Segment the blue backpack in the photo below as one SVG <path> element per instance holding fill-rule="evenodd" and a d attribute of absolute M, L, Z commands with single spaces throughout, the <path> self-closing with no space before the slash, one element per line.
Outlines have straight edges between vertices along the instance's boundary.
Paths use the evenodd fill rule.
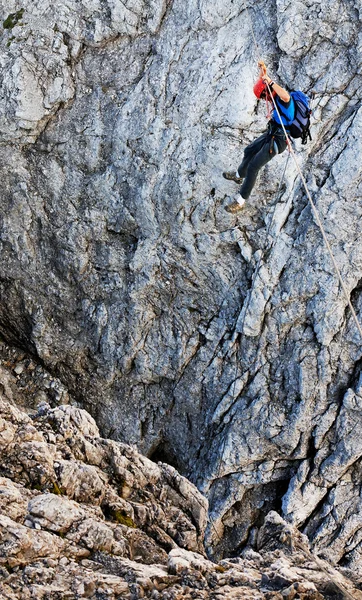
<path fill-rule="evenodd" d="M 301 91 L 294 91 L 290 94 L 294 101 L 295 110 L 293 119 L 288 119 L 287 115 L 283 111 L 283 107 L 279 102 L 277 103 L 279 111 L 286 129 L 292 138 L 301 138 L 303 144 L 307 143 L 308 139 L 312 139 L 310 131 L 310 116 L 312 112 L 310 108 L 310 100 L 308 96 Z"/>

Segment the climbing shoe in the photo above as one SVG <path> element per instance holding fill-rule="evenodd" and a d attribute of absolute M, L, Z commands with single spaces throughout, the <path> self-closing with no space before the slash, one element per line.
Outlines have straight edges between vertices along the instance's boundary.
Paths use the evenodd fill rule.
<path fill-rule="evenodd" d="M 231 180 L 240 185 L 242 183 L 243 179 L 243 178 L 238 177 L 235 171 L 230 171 L 232 172 L 223 172 L 223 177 L 228 180 Z"/>
<path fill-rule="evenodd" d="M 245 203 L 245 199 L 243 198 L 239 195 L 237 200 L 234 201 L 230 204 L 225 207 L 225 210 L 230 213 L 234 214 L 242 210 L 243 206 Z"/>

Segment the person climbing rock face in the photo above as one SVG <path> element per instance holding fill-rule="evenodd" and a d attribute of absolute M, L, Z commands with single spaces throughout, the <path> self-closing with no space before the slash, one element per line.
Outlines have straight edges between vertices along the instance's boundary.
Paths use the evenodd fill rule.
<path fill-rule="evenodd" d="M 233 202 L 225 207 L 229 213 L 236 213 L 240 211 L 249 197 L 254 186 L 260 169 L 270 161 L 275 156 L 282 153 L 287 147 L 287 141 L 276 109 L 274 108 L 271 118 L 269 121 L 267 131 L 255 140 L 245 148 L 242 162 L 236 171 L 222 173 L 225 179 L 233 181 L 241 186 L 240 190 Z M 269 90 L 270 90 L 276 105 L 283 119 L 283 123 L 291 120 L 295 111 L 294 100 L 286 90 L 275 82 L 267 75 L 267 71 L 264 63 L 258 63 L 261 70 L 261 76 L 255 84 L 253 89 L 255 96 L 259 99 L 263 99 L 272 103 L 272 99 Z"/>

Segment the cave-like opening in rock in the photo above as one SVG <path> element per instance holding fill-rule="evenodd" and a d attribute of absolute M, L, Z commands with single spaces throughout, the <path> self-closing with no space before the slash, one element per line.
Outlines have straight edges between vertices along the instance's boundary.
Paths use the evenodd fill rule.
<path fill-rule="evenodd" d="M 163 441 L 147 456 L 155 463 L 160 462 L 165 463 L 173 467 L 178 470 L 180 470 L 180 463 L 175 453 L 168 443 Z"/>

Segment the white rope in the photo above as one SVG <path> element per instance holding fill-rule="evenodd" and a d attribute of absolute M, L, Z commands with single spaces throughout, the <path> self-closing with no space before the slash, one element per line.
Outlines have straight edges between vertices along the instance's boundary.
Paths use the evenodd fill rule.
<path fill-rule="evenodd" d="M 321 232 L 336 273 L 352 315 L 362 340 L 362 328 L 351 301 L 350 296 L 342 278 L 340 271 L 335 259 L 330 245 L 326 235 L 325 230 L 316 207 L 313 201 L 306 182 L 298 162 L 288 134 L 282 121 L 281 116 L 274 98 L 270 87 L 268 83 L 266 83 L 267 88 L 280 122 L 282 128 L 288 142 L 289 149 L 300 176 L 315 218 Z M 260 53 L 249 11 L 249 7 L 246 5 L 251 26 L 252 35 L 254 43 L 258 55 L 260 58 Z"/>
<path fill-rule="evenodd" d="M 300 176 L 310 204 L 312 208 L 314 215 L 321 232 L 329 254 L 336 272 L 337 276 L 354 319 L 362 341 L 362 328 L 350 299 L 350 296 L 342 278 L 340 271 L 335 259 L 330 245 L 326 235 L 325 230 L 314 202 L 313 201 L 306 182 L 298 162 L 293 148 L 292 147 L 290 138 L 282 121 L 281 116 L 274 98 L 270 87 L 268 83 L 266 83 L 270 97 L 271 97 L 274 107 L 277 113 L 284 133 L 288 141 L 289 149 Z"/>

